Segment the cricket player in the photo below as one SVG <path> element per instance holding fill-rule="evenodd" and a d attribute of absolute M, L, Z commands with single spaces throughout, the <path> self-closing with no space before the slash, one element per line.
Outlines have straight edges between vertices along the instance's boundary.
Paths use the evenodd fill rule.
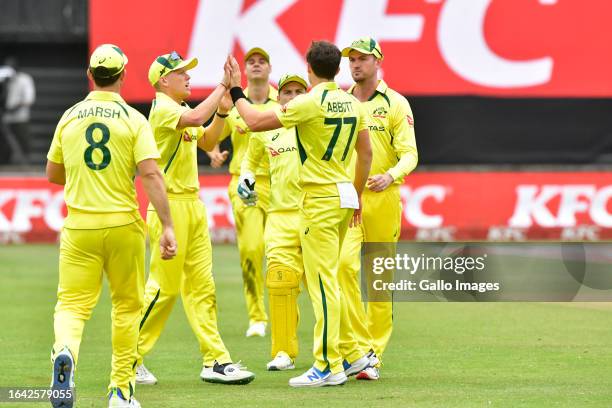
<path fill-rule="evenodd" d="M 176 236 L 179 247 L 176 257 L 171 261 L 163 261 L 155 247 L 151 252 L 151 268 L 145 291 L 145 303 L 139 327 L 137 382 L 144 384 L 154 384 L 158 379 L 144 367 L 143 358 L 153 347 L 160 335 L 177 298 L 181 293 L 188 321 L 198 340 L 203 358 L 203 367 L 200 376 L 204 381 L 228 384 L 246 384 L 254 379 L 254 374 L 233 363 L 218 331 L 215 288 L 212 272 L 212 252 L 205 207 L 199 197 L 199 184 L 197 162 L 197 148 L 212 150 L 216 144 L 231 104 L 228 97 L 226 106 L 218 106 L 229 85 L 229 66 L 227 62 L 224 79 L 205 100 L 192 109 L 184 102 L 191 94 L 188 71 L 198 64 L 196 57 L 185 60 L 174 51 L 168 54 L 158 56 L 150 66 L 148 79 L 157 92 L 148 118 L 161 156 L 157 163 L 165 178 L 171 212 L 174 216 Z M 152 244 L 160 239 L 161 228 L 159 215 L 149 207 L 147 219 Z M 201 125 L 214 114 L 214 121 L 205 129 Z"/>
<path fill-rule="evenodd" d="M 89 319 L 101 293 L 103 272 L 107 276 L 111 292 L 112 310 L 112 365 L 109 389 L 109 407 L 141 407 L 134 397 L 134 368 L 137 357 L 138 324 L 143 303 L 145 256 L 144 224 L 139 212 L 133 179 L 137 168 L 147 195 L 158 213 L 160 234 L 156 250 L 163 259 L 173 258 L 177 250 L 172 221 L 163 179 L 155 161 L 159 156 L 149 124 L 139 112 L 126 104 L 120 95 L 126 71 L 127 58 L 120 48 L 110 43 L 96 47 L 90 58 L 87 76 L 93 83 L 93 91 L 83 100 L 66 111 L 58 123 L 47 157 L 47 176 L 50 182 L 65 186 L 65 199 L 68 211 L 61 234 L 58 295 L 54 318 L 55 341 L 52 352 L 53 370 L 52 387 L 58 397 L 51 400 L 53 407 L 72 407 L 74 402 L 72 391 L 74 384 L 73 379 L 85 322 Z"/>
<path fill-rule="evenodd" d="M 267 162 L 258 168 L 255 174 L 258 187 L 258 200 L 256 204 L 248 206 L 243 203 L 237 193 L 238 180 L 242 161 L 248 145 L 249 138 L 253 134 L 239 114 L 234 108 L 225 122 L 225 126 L 222 133 L 222 139 L 230 135 L 233 151 L 233 155 L 229 168 L 232 178 L 228 188 L 228 192 L 232 205 L 242 272 L 244 293 L 249 319 L 249 326 L 246 332 L 246 337 L 265 336 L 268 318 L 266 313 L 264 301 L 264 287 L 263 266 L 265 249 L 263 240 L 267 209 L 269 204 L 270 177 Z M 245 55 L 245 72 L 248 84 L 246 92 L 249 101 L 256 110 L 271 110 L 278 106 L 276 89 L 269 84 L 269 76 L 271 71 L 270 58 L 267 52 L 261 48 L 256 47 L 249 50 Z M 215 157 L 210 156 L 214 163 Z"/>
<path fill-rule="evenodd" d="M 301 165 L 299 182 L 302 192 L 299 203 L 300 213 L 300 239 L 308 291 L 313 305 L 315 320 L 313 353 L 315 360 L 313 367 L 302 375 L 291 379 L 289 385 L 295 387 L 317 387 L 327 385 L 340 385 L 348 380 L 343 365 L 343 358 L 349 361 L 349 375 L 366 367 L 369 363 L 367 357 L 360 355 L 358 350 L 351 352 L 340 349 L 340 336 L 351 333 L 350 327 L 340 327 L 349 320 L 341 318 L 343 302 L 337 276 L 340 248 L 349 223 L 360 223 L 360 196 L 369 173 L 371 158 L 366 115 L 356 99 L 339 88 L 334 79 L 338 72 L 341 54 L 337 46 L 325 41 L 313 42 L 306 55 L 309 81 L 313 88 L 306 94 L 298 96 L 287 104 L 272 111 L 259 112 L 250 106 L 240 87 L 240 73 L 236 61 L 232 59 L 231 95 L 236 107 L 251 130 L 256 131 L 295 127 L 297 144 Z M 354 181 L 350 177 L 348 168 L 354 149 L 358 150 Z"/>
<path fill-rule="evenodd" d="M 351 73 L 355 83 L 348 91 L 362 103 L 369 117 L 370 129 L 370 141 L 373 153 L 372 167 L 362 198 L 363 208 L 361 224 L 349 228 L 342 248 L 339 271 L 340 284 L 347 299 L 351 326 L 361 347 L 371 347 L 371 364 L 357 375 L 357 379 L 378 380 L 380 361 L 392 333 L 392 301 L 376 301 L 367 303 L 367 315 L 362 303 L 359 282 L 361 243 L 366 242 L 380 242 L 397 243 L 401 229 L 401 205 L 399 188 L 405 178 L 417 165 L 418 157 L 415 139 L 413 115 L 409 104 L 405 97 L 388 87 L 384 81 L 377 78 L 383 58 L 382 50 L 375 40 L 367 37 L 358 39 L 342 51 L 343 57 L 348 57 Z"/>
<path fill-rule="evenodd" d="M 248 206 L 257 196 L 250 194 L 244 183 L 255 184 L 257 168 L 263 163 L 268 162 L 270 171 L 270 202 L 268 210 L 264 236 L 267 266 L 266 284 L 268 289 L 271 322 L 271 355 L 273 359 L 267 365 L 268 371 L 281 371 L 295 368 L 294 361 L 298 354 L 297 326 L 299 317 L 297 298 L 300 290 L 299 284 L 303 276 L 303 264 L 300 237 L 298 199 L 300 195 L 300 189 L 298 185 L 299 161 L 294 127 L 289 129 L 282 128 L 265 132 L 253 133 L 248 142 L 248 147 L 242 162 L 238 194 Z M 306 93 L 307 81 L 296 74 L 285 74 L 278 83 L 278 101 L 282 106 L 297 96 Z M 259 185 L 255 185 L 257 193 Z"/>

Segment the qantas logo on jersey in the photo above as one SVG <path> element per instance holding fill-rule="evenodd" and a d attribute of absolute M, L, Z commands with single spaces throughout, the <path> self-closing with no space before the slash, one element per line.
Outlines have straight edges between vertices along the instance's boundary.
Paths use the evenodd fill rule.
<path fill-rule="evenodd" d="M 388 112 L 384 107 L 379 107 L 375 109 L 372 114 L 372 117 L 377 118 L 385 119 Z"/>
<path fill-rule="evenodd" d="M 272 157 L 275 157 L 281 154 L 286 152 L 297 151 L 297 148 L 295 147 L 283 147 L 276 149 L 270 146 L 268 146 L 268 149 Z"/>
<path fill-rule="evenodd" d="M 376 131 L 383 132 L 385 131 L 385 127 L 381 125 L 381 126 L 372 125 L 368 125 L 368 130 L 371 131 Z"/>

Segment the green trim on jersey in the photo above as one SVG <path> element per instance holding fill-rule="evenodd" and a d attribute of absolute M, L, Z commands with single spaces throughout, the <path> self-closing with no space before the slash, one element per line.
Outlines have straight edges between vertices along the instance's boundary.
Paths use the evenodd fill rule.
<path fill-rule="evenodd" d="M 306 152 L 300 140 L 299 133 L 297 127 L 295 127 L 295 131 L 297 143 L 298 150 L 300 157 L 301 164 L 303 165 L 305 161 L 306 161 L 308 157 Z"/>
<path fill-rule="evenodd" d="M 112 101 L 115 103 L 122 109 L 128 118 L 129 118 L 129 114 L 126 108 L 121 103 L 117 101 Z"/>
<path fill-rule="evenodd" d="M 177 145 L 167 164 L 164 169 L 164 173 L 166 174 L 176 155 L 180 146 L 183 137 L 182 132 L 179 136 Z"/>

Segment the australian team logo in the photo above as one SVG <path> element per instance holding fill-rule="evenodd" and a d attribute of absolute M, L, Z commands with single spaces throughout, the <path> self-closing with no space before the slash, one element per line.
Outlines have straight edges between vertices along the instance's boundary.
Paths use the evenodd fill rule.
<path fill-rule="evenodd" d="M 372 116 L 375 118 L 385 119 L 388 112 L 383 106 L 377 108 L 373 111 Z"/>

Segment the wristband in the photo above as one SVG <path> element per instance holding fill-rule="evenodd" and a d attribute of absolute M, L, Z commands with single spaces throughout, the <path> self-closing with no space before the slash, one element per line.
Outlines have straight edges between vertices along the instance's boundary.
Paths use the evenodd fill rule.
<path fill-rule="evenodd" d="M 229 113 L 225 114 L 222 114 L 217 111 L 216 114 L 219 117 L 223 119 L 228 117 L 229 115 Z"/>
<path fill-rule="evenodd" d="M 230 94 L 233 102 L 235 104 L 239 99 L 246 98 L 246 97 L 241 87 L 237 86 L 236 87 L 232 87 L 230 90 Z"/>

